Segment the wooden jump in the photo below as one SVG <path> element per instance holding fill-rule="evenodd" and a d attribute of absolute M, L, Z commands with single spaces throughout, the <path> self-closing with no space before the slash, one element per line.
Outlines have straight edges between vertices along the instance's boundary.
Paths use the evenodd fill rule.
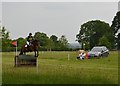
<path fill-rule="evenodd" d="M 17 57 L 16 55 L 14 59 L 15 63 L 15 67 L 22 66 L 36 66 L 37 64 L 37 57 L 35 57 L 32 55 L 18 55 Z"/>

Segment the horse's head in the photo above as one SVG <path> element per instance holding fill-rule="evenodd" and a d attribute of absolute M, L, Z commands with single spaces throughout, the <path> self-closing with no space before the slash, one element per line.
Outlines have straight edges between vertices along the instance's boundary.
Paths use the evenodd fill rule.
<path fill-rule="evenodd" d="M 38 40 L 33 40 L 32 43 L 34 46 L 40 46 L 40 44 Z"/>

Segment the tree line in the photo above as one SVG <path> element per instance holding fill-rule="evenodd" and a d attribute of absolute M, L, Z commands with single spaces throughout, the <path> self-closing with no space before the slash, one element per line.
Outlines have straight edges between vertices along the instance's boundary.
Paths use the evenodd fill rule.
<path fill-rule="evenodd" d="M 63 35 L 59 38 L 55 35 L 53 35 L 49 37 L 48 37 L 46 33 L 38 32 L 36 32 L 33 36 L 33 37 L 36 41 L 37 39 L 40 44 L 39 52 L 40 51 L 63 51 L 70 50 L 68 47 L 68 41 L 65 35 Z M 26 38 L 21 37 L 17 39 L 13 40 L 9 38 L 9 32 L 4 28 L 6 27 L 2 27 L 1 31 L 2 35 L 1 39 L 2 37 L 2 51 L 14 51 L 15 49 L 13 45 L 11 43 L 15 41 L 17 41 L 18 52 L 19 50 L 20 52 L 21 47 L 26 44 L 27 40 L 27 36 Z"/>
<path fill-rule="evenodd" d="M 115 16 L 112 22 L 112 25 L 111 26 L 107 23 L 103 21 L 97 20 L 92 20 L 85 23 L 81 25 L 80 30 L 78 34 L 76 36 L 78 42 L 81 43 L 82 47 L 82 49 L 86 48 L 84 49 L 88 50 L 95 46 L 105 46 L 109 49 L 111 50 L 116 49 L 120 49 L 120 11 L 118 11 Z"/>
<path fill-rule="evenodd" d="M 120 11 L 118 11 L 115 16 L 112 22 L 112 24 L 111 26 L 107 23 L 103 21 L 97 20 L 93 20 L 86 22 L 85 23 L 81 25 L 79 32 L 76 36 L 78 42 L 82 45 L 82 49 L 90 50 L 92 47 L 97 46 L 105 46 L 109 49 L 111 50 L 114 49 L 120 49 Z M 67 39 L 65 35 L 63 35 L 59 38 L 55 35 L 48 37 L 46 33 L 38 32 L 37 31 L 34 35 L 34 39 L 35 39 L 39 41 L 41 47 L 38 49 L 42 51 L 48 51 L 46 50 L 52 51 L 50 50 L 57 51 L 74 50 L 70 48 L 69 49 L 68 44 L 69 44 Z M 2 36 L 0 36 L 2 40 L 1 39 L 0 45 L 2 45 L 2 47 L 0 51 L 14 51 L 14 49 L 12 45 L 11 46 L 11 42 L 16 41 L 17 41 L 18 45 L 18 50 L 20 50 L 22 45 L 26 44 L 26 38 L 23 38 L 21 37 L 17 39 L 13 40 L 9 38 L 9 33 L 5 27 L 1 27 L 0 31 L 1 35 Z"/>

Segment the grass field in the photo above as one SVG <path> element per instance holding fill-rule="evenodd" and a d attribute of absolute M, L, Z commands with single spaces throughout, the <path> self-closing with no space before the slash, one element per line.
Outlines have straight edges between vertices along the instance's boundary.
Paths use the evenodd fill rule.
<path fill-rule="evenodd" d="M 38 62 L 38 66 L 36 67 L 14 67 L 14 52 L 5 53 L 7 52 L 2 53 L 2 83 L 5 84 L 118 84 L 118 53 L 114 51 L 112 53 L 111 51 L 109 57 L 106 58 L 94 59 L 76 60 L 77 52 L 39 52 Z M 68 61 L 68 54 L 70 55 L 70 59 Z"/>

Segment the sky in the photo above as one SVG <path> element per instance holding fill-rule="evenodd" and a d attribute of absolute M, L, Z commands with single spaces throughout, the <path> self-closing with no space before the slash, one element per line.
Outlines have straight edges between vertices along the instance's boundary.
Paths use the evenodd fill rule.
<path fill-rule="evenodd" d="M 6 27 L 7 31 L 11 32 L 10 33 L 10 38 L 12 39 L 16 39 L 20 37 L 27 37 L 30 32 L 33 33 L 34 36 L 35 32 L 41 32 L 46 33 L 49 37 L 52 35 L 56 35 L 59 39 L 61 35 L 65 35 L 68 40 L 69 43 L 75 43 L 77 33 L 78 35 L 80 28 L 80 27 L 82 24 L 92 20 L 100 20 L 105 21 L 105 22 L 110 24 L 110 26 L 115 15 L 118 10 L 118 2 L 2 2 L 2 25 Z"/>
<path fill-rule="evenodd" d="M 2 25 L 2 21 L 1 23 L 2 19 L 2 2 L 0 2 L 0 26 Z"/>
<path fill-rule="evenodd" d="M 120 0 L 118 3 L 118 11 L 120 11 Z M 117 36 L 120 32 L 120 29 L 119 29 L 117 34 L 116 34 Z"/>

